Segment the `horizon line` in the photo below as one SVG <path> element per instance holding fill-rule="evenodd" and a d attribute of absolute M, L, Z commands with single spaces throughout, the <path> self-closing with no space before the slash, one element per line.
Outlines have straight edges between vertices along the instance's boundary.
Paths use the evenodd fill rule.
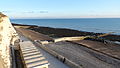
<path fill-rule="evenodd" d="M 93 19 L 98 18 L 120 18 L 120 17 L 84 17 L 74 18 L 70 17 L 72 18 L 63 18 L 65 17 L 61 18 L 63 17 L 58 18 L 54 17 L 54 18 L 53 17 L 49 18 L 43 18 L 45 17 L 41 18 L 42 17 L 38 18 L 31 18 L 33 17 L 27 18 L 28 17 L 24 18 L 21 18 L 23 17 L 19 18 L 21 17 L 17 18 L 11 18 L 9 19 L 86 19 L 95 18 Z"/>

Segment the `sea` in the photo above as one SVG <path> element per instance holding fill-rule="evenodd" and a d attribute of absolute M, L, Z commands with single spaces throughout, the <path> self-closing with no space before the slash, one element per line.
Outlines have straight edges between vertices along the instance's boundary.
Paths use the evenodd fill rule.
<path fill-rule="evenodd" d="M 21 24 L 32 25 L 43 26 L 48 27 L 61 28 L 65 28 L 77 30 L 82 31 L 93 32 L 98 33 L 102 33 L 115 32 L 114 34 L 120 35 L 120 18 L 78 18 L 80 19 L 76 18 L 78 19 L 11 19 L 11 22 L 14 23 Z"/>

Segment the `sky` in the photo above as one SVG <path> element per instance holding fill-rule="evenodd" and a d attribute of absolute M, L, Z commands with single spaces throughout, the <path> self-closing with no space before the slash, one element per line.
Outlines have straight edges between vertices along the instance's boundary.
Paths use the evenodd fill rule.
<path fill-rule="evenodd" d="M 111 17 L 110 18 L 116 17 L 114 18 L 120 18 L 120 0 L 1 0 L 0 3 L 0 12 L 2 12 L 11 18 L 104 18 L 109 17 L 107 18 Z"/>

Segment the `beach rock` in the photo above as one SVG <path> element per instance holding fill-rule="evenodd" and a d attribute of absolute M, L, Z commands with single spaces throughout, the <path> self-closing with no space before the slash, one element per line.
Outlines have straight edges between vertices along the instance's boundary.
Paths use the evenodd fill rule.
<path fill-rule="evenodd" d="M 55 28 L 47 27 L 35 26 L 31 26 L 27 29 L 30 29 L 40 33 L 42 33 L 51 37 L 56 38 L 63 37 L 67 37 L 80 36 L 97 36 L 102 34 L 104 33 L 98 33 L 90 32 L 80 31 L 71 29 L 61 28 Z M 104 40 L 117 41 L 119 41 L 120 43 L 120 35 L 116 35 L 111 34 L 107 35 L 101 38 Z"/>

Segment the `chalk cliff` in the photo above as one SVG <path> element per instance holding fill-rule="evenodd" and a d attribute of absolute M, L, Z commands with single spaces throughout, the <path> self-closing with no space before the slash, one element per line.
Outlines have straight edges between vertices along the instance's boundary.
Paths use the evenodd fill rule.
<path fill-rule="evenodd" d="M 17 42 L 19 38 L 17 33 L 16 32 L 16 31 L 10 22 L 9 18 L 5 15 L 1 13 L 0 14 L 0 56 L 1 60 L 0 63 L 1 61 L 4 67 L 5 68 L 10 68 L 11 66 L 11 61 L 12 63 L 11 57 L 12 59 L 11 55 L 11 52 L 10 47 L 15 44 L 16 40 Z"/>

